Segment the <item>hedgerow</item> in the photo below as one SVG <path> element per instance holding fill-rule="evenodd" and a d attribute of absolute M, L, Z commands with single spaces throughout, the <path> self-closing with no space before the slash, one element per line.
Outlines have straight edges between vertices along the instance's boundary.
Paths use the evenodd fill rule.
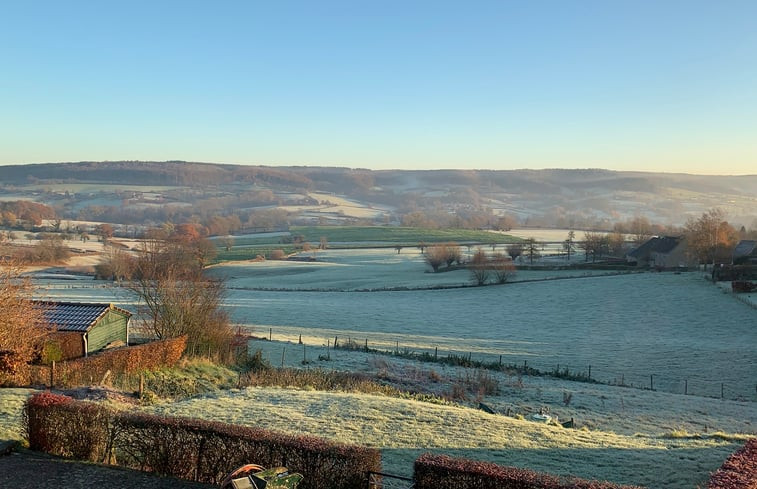
<path fill-rule="evenodd" d="M 173 365 L 177 363 L 186 349 L 187 341 L 186 335 L 181 337 L 152 342 L 140 345 L 110 350 L 87 357 L 61 362 L 55 365 L 53 384 L 59 387 L 71 387 L 81 385 L 90 385 L 101 380 L 107 374 L 112 375 L 127 373 Z M 50 385 L 51 367 L 45 366 L 29 366 L 29 383 L 33 384 Z"/>
<path fill-rule="evenodd" d="M 427 454 L 422 455 L 416 460 L 414 468 L 415 489 L 435 489 L 441 487 L 453 487 L 457 489 L 641 489 L 637 486 L 624 486 L 602 481 L 591 481 L 573 478 L 568 479 L 520 468 L 502 466 L 487 462 L 482 462 L 461 458 L 455 458 L 444 455 Z"/>
<path fill-rule="evenodd" d="M 304 475 L 301 489 L 356 489 L 364 487 L 366 471 L 379 471 L 381 466 L 380 452 L 376 449 L 336 443 L 314 437 L 284 434 L 262 429 L 187 418 L 162 417 L 140 413 L 118 412 L 97 404 L 43 392 L 30 398 L 26 405 L 25 415 L 30 447 L 65 457 L 99 461 L 109 461 L 113 451 L 120 465 L 200 482 L 217 484 L 231 471 L 243 464 L 254 463 L 270 467 L 283 466 Z"/>
<path fill-rule="evenodd" d="M 757 438 L 752 438 L 746 442 L 743 447 L 731 455 L 717 471 L 713 473 L 708 484 L 708 489 L 752 489 L 757 487 Z"/>

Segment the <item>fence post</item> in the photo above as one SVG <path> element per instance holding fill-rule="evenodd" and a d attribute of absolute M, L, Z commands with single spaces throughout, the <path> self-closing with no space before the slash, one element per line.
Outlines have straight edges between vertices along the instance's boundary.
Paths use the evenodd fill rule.
<path fill-rule="evenodd" d="M 653 378 L 653 374 L 650 374 L 650 390 L 654 390 Z"/>
<path fill-rule="evenodd" d="M 588 378 L 591 379 L 591 365 L 589 365 L 588 368 Z"/>
<path fill-rule="evenodd" d="M 721 399 L 724 399 L 724 383 L 721 383 Z"/>
<path fill-rule="evenodd" d="M 684 394 L 687 395 L 688 393 L 688 379 L 685 379 L 685 390 Z"/>
<path fill-rule="evenodd" d="M 269 328 L 269 341 L 272 341 L 272 328 Z"/>
<path fill-rule="evenodd" d="M 50 387 L 53 388 L 54 386 L 55 367 L 56 363 L 55 361 L 52 361 L 50 371 Z"/>
<path fill-rule="evenodd" d="M 285 346 L 282 350 L 281 363 L 281 368 L 285 367 L 284 366 L 285 354 L 286 349 Z M 304 345 L 303 346 L 304 348 Z"/>

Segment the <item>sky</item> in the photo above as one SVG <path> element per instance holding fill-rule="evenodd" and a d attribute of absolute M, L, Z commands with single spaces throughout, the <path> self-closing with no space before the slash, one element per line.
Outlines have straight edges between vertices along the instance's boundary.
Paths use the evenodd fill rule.
<path fill-rule="evenodd" d="M 47 162 L 119 160 L 175 160 L 273 165 L 320 165 L 378 169 L 438 169 L 596 168 L 712 174 L 756 174 L 757 166 L 757 1 L 658 0 L 460 1 L 383 0 L 319 1 L 32 1 L 4 2 L 0 9 L 0 165 Z"/>

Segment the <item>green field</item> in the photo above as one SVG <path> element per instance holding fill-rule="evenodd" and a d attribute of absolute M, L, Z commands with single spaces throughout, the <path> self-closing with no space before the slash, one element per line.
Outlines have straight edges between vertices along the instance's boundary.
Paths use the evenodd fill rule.
<path fill-rule="evenodd" d="M 302 249 L 295 245 L 282 243 L 284 237 L 291 240 L 291 236 L 302 236 L 304 241 L 317 248 L 322 238 L 326 238 L 329 248 L 357 248 L 402 246 L 407 247 L 417 247 L 421 242 L 429 244 L 444 242 L 455 242 L 461 244 L 505 244 L 523 240 L 509 235 L 482 231 L 459 229 L 433 229 L 402 227 L 357 226 L 291 226 L 289 237 L 274 233 L 268 233 L 259 237 L 250 235 L 234 237 L 234 244 L 231 250 L 224 250 L 218 238 L 214 238 L 219 249 L 215 263 L 248 260 L 254 259 L 257 255 L 268 257 L 272 250 L 281 249 L 290 254 Z"/>
<path fill-rule="evenodd" d="M 483 231 L 459 229 L 433 229 L 402 227 L 354 226 L 294 226 L 290 228 L 292 235 L 302 235 L 306 241 L 316 244 L 320 242 L 321 237 L 326 237 L 330 243 L 350 243 L 373 242 L 384 243 L 388 245 L 394 245 L 417 246 L 419 242 L 431 243 L 446 242 L 491 244 L 496 243 L 510 243 L 522 240 L 508 235 Z"/>

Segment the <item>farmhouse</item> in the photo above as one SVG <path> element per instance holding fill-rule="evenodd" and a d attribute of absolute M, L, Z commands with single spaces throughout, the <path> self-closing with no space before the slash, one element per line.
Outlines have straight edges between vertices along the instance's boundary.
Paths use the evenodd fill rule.
<path fill-rule="evenodd" d="M 734 249 L 733 254 L 733 265 L 750 265 L 757 266 L 757 240 L 741 240 Z"/>
<path fill-rule="evenodd" d="M 661 269 L 671 269 L 691 266 L 692 262 L 687 253 L 687 247 L 685 241 L 682 237 L 667 236 L 665 237 L 653 237 L 638 247 L 627 254 L 626 258 L 629 263 L 635 263 L 639 267 L 647 267 Z"/>
<path fill-rule="evenodd" d="M 131 313 L 112 304 L 100 303 L 43 302 L 39 300 L 36 304 L 42 309 L 45 321 L 56 330 L 54 337 L 61 347 L 63 359 L 82 357 L 111 346 L 128 344 L 129 338 L 128 329 Z"/>

